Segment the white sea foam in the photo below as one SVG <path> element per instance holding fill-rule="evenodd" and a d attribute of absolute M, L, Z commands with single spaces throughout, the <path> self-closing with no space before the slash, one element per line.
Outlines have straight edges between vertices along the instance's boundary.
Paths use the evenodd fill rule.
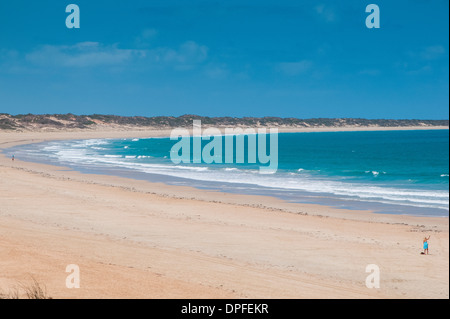
<path fill-rule="evenodd" d="M 200 167 L 145 164 L 137 165 L 132 163 L 129 165 L 124 164 L 127 168 L 134 169 L 148 173 L 153 173 L 164 174 L 176 177 L 215 182 L 239 183 L 250 184 L 265 187 L 304 191 L 316 193 L 327 193 L 352 198 L 368 200 L 374 200 L 381 202 L 421 207 L 431 207 L 444 209 L 448 209 L 448 193 L 440 191 L 406 190 L 360 184 L 353 184 L 336 181 L 318 180 L 307 178 L 301 180 L 297 179 L 293 179 L 286 176 L 276 176 L 255 174 L 243 171 L 238 169 L 234 170 L 225 170 L 223 173 L 218 170 L 210 170 L 206 167 Z"/>
<path fill-rule="evenodd" d="M 77 145 L 91 146 L 94 145 L 105 145 L 109 144 L 109 141 L 106 139 L 91 139 L 87 140 L 83 140 L 78 143 L 79 144 L 74 144 Z"/>
<path fill-rule="evenodd" d="M 366 170 L 365 173 L 367 174 L 371 174 L 375 177 L 377 177 L 381 174 L 383 175 L 387 173 L 383 171 L 383 172 L 376 171 Z"/>
<path fill-rule="evenodd" d="M 45 146 L 43 150 L 48 156 L 57 158 L 59 161 L 79 165 L 106 167 L 120 167 L 151 174 L 159 174 L 202 181 L 243 184 L 282 190 L 299 191 L 319 194 L 331 194 L 339 197 L 372 202 L 430 208 L 449 209 L 449 192 L 440 190 L 412 189 L 381 186 L 365 183 L 352 183 L 319 175 L 318 171 L 310 172 L 302 168 L 297 169 L 296 172 L 280 172 L 268 175 L 259 174 L 258 170 L 235 168 L 216 169 L 212 167 L 188 165 L 173 165 L 169 160 L 157 159 L 152 163 L 153 157 L 142 155 L 137 156 L 125 155 L 127 156 L 109 154 L 101 156 L 94 147 L 110 143 L 104 140 L 89 140 L 87 141 L 53 142 Z M 375 177 L 386 173 L 373 170 L 368 170 L 364 173 L 371 174 Z M 132 158 L 147 159 L 149 161 L 131 161 Z M 441 174 L 440 177 L 448 177 L 448 174 Z"/>

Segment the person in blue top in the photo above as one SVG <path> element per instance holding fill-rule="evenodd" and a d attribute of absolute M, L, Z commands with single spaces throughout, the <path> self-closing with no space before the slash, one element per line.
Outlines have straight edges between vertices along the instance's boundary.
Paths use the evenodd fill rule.
<path fill-rule="evenodd" d="M 428 239 L 426 236 L 423 240 L 423 247 L 424 251 L 423 254 L 428 254 L 428 240 L 429 240 L 431 236 L 428 236 Z"/>

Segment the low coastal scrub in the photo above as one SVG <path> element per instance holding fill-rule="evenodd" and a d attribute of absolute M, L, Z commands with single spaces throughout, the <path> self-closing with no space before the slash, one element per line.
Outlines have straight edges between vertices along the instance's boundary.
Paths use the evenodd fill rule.
<path fill-rule="evenodd" d="M 5 293 L 0 290 L 0 299 L 52 299 L 47 293 L 45 286 L 44 286 L 39 283 L 33 278 L 31 284 L 27 285 L 20 284 L 20 288 L 16 288 L 8 291 L 10 292 Z"/>
<path fill-rule="evenodd" d="M 57 114 L 28 114 L 12 115 L 0 113 L 0 130 L 29 130 L 50 129 L 54 130 L 67 129 L 90 129 L 99 126 L 112 126 L 168 128 L 185 127 L 191 127 L 193 120 L 201 120 L 203 125 L 217 127 L 277 127 L 300 128 L 328 128 L 351 127 L 402 127 L 413 126 L 420 127 L 449 126 L 449 120 L 389 119 L 334 118 L 319 118 L 307 119 L 291 118 L 269 117 L 245 117 L 241 118 L 231 117 L 208 117 L 196 115 L 185 115 L 177 117 L 169 116 L 146 117 L 140 116 L 125 117 L 125 116 L 95 114 L 91 115 Z"/>

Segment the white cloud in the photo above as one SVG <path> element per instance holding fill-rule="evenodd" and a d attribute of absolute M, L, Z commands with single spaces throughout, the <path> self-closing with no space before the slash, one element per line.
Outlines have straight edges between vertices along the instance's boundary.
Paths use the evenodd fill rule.
<path fill-rule="evenodd" d="M 314 9 L 317 14 L 326 21 L 329 22 L 333 22 L 337 20 L 337 15 L 334 9 L 333 9 L 329 6 L 323 5 L 325 4 L 322 4 L 315 6 Z"/>
<path fill-rule="evenodd" d="M 412 75 L 420 75 L 432 72 L 432 67 L 429 65 L 424 65 L 424 66 L 414 69 L 406 70 L 406 73 Z"/>
<path fill-rule="evenodd" d="M 318 5 L 315 7 L 315 11 L 320 14 L 322 14 L 325 8 L 325 5 L 321 4 L 322 5 Z"/>
<path fill-rule="evenodd" d="M 141 33 L 141 38 L 143 39 L 147 39 L 147 40 L 152 38 L 156 36 L 158 33 L 156 29 L 151 28 L 149 29 L 144 29 Z"/>
<path fill-rule="evenodd" d="M 446 50 L 444 46 L 440 45 L 433 45 L 435 46 L 430 46 L 426 47 L 413 51 L 412 50 L 407 52 L 407 56 L 413 60 L 419 61 L 420 60 L 425 61 L 429 61 L 438 59 L 444 56 L 446 52 Z"/>
<path fill-rule="evenodd" d="M 149 65 L 156 65 L 166 67 L 172 67 L 178 70 L 188 70 L 205 61 L 208 56 L 208 48 L 193 41 L 188 41 L 180 45 L 177 49 L 162 47 L 151 49 L 121 49 L 114 45 L 106 45 L 96 42 L 83 42 L 72 45 L 44 45 L 25 55 L 25 60 L 37 66 L 52 67 L 64 67 L 83 68 L 101 66 L 119 66 L 137 61 L 144 61 Z"/>
<path fill-rule="evenodd" d="M 381 71 L 377 69 L 364 69 L 360 71 L 359 74 L 363 75 L 376 76 L 381 74 Z"/>
<path fill-rule="evenodd" d="M 431 46 L 427 47 L 419 54 L 422 59 L 427 60 L 433 60 L 439 58 L 445 54 L 446 53 L 446 49 L 443 46 L 439 45 L 434 45 L 436 46 Z"/>
<path fill-rule="evenodd" d="M 186 63 L 190 64 L 194 63 L 194 64 L 202 62 L 207 58 L 208 53 L 208 49 L 206 46 L 200 45 L 192 41 L 189 41 L 182 44 L 178 50 L 174 50 L 165 48 L 160 49 L 164 62 L 183 64 L 187 64 Z"/>
<path fill-rule="evenodd" d="M 18 51 L 12 50 L 0 49 L 0 73 L 20 73 L 24 68 L 20 60 L 20 55 Z"/>
<path fill-rule="evenodd" d="M 226 65 L 224 64 L 216 65 L 218 64 L 211 64 L 206 67 L 204 72 L 209 78 L 214 79 L 221 79 L 226 78 L 229 74 L 230 73 Z"/>
<path fill-rule="evenodd" d="M 12 50 L 0 49 L 0 60 L 5 61 L 3 60 L 17 59 L 19 55 L 19 54 L 16 50 Z"/>
<path fill-rule="evenodd" d="M 175 69 L 180 70 L 189 70 L 193 68 L 197 65 L 202 63 L 207 60 L 208 54 L 208 49 L 205 45 L 200 45 L 193 41 L 188 41 L 178 46 L 180 47 L 176 49 L 165 47 L 161 47 L 145 51 L 151 63 L 162 66 L 169 66 Z"/>
<path fill-rule="evenodd" d="M 310 70 L 313 64 L 311 61 L 305 60 L 301 60 L 303 61 L 295 62 L 288 62 L 278 63 L 276 67 L 278 71 L 284 73 L 285 75 L 292 76 L 302 74 Z"/>
<path fill-rule="evenodd" d="M 144 29 L 135 39 L 135 43 L 137 47 L 148 47 L 151 43 L 154 38 L 158 35 L 158 31 L 156 29 L 152 28 L 147 28 L 149 29 Z"/>
<path fill-rule="evenodd" d="M 120 49 L 115 45 L 109 46 L 103 45 L 97 42 L 82 42 L 74 45 L 46 45 L 41 47 L 26 55 L 25 58 L 27 61 L 37 65 L 44 66 L 69 67 L 87 67 L 122 64 L 134 58 L 145 57 L 145 51 L 140 50 Z"/>
<path fill-rule="evenodd" d="M 395 63 L 395 67 L 407 74 L 413 75 L 428 74 L 436 70 L 440 69 L 440 65 L 439 65 L 444 57 L 448 57 L 448 53 L 445 47 L 441 45 L 434 45 L 425 47 L 412 51 L 412 50 L 405 53 L 405 58 L 403 61 Z"/>

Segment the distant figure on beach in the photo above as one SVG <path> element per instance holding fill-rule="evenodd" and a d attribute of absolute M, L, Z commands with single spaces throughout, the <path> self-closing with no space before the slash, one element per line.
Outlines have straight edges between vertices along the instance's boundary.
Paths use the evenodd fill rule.
<path fill-rule="evenodd" d="M 429 240 L 431 236 L 428 236 L 428 239 L 426 236 L 423 240 L 423 254 L 427 254 L 428 256 L 428 240 Z"/>
<path fill-rule="evenodd" d="M 14 155 L 12 155 L 12 161 L 16 160 L 15 159 Z"/>

